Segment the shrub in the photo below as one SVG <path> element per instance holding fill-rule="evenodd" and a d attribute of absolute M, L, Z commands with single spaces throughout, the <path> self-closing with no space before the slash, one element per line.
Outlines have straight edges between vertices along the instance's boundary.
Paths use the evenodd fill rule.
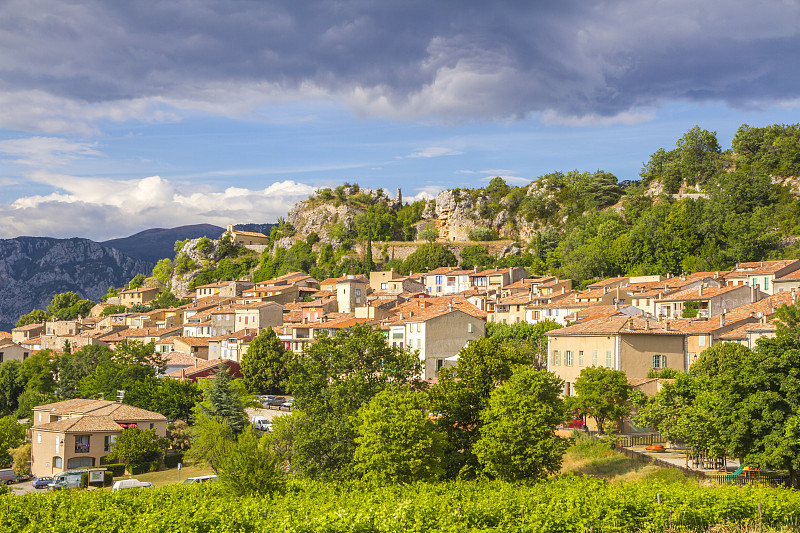
<path fill-rule="evenodd" d="M 490 228 L 484 227 L 477 227 L 469 232 L 468 237 L 470 241 L 490 241 L 497 240 L 498 236 L 496 232 Z"/>
<path fill-rule="evenodd" d="M 131 475 L 136 475 L 159 470 L 158 469 L 158 461 L 149 461 L 151 462 L 146 462 L 128 465 L 128 470 Z"/>
<path fill-rule="evenodd" d="M 109 471 L 110 471 L 112 476 L 117 477 L 123 476 L 128 465 L 124 464 L 107 464 L 103 466 Z"/>
<path fill-rule="evenodd" d="M 173 453 L 175 454 L 166 455 L 164 458 L 164 464 L 165 468 L 176 468 L 178 464 L 183 461 L 184 453 Z"/>

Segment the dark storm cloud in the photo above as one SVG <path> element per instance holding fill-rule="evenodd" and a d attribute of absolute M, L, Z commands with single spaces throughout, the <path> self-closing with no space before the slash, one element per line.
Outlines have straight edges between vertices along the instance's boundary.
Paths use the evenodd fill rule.
<path fill-rule="evenodd" d="M 389 2 L 385 1 L 295 2 L 240 1 L 120 2 L 4 1 L 0 19 L 0 101 L 21 113 L 53 104 L 53 98 L 94 107 L 97 118 L 127 119 L 154 112 L 144 101 L 156 101 L 191 108 L 194 102 L 212 102 L 219 113 L 241 104 L 246 92 L 253 105 L 313 95 L 334 98 L 361 115 L 400 118 L 486 119 L 517 117 L 545 111 L 564 116 L 610 116 L 672 100 L 721 100 L 742 108 L 796 99 L 800 93 L 800 9 L 797 2 L 661 2 Z M 17 127 L 25 120 L 10 110 L 0 113 L 0 126 Z M 138 101 L 137 108 L 122 110 L 114 106 Z"/>

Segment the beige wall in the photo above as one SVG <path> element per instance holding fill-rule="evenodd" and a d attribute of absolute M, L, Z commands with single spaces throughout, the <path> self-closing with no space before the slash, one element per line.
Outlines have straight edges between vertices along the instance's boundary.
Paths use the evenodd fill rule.
<path fill-rule="evenodd" d="M 14 343 L 8 343 L 0 346 L 0 363 L 11 360 L 22 361 L 28 357 L 30 350 Z"/>
<path fill-rule="evenodd" d="M 653 367 L 653 355 L 667 355 L 667 367 L 679 370 L 684 370 L 684 335 L 668 335 L 624 334 L 621 337 L 621 370 L 624 370 L 629 378 L 646 378 L 648 373 Z"/>
<path fill-rule="evenodd" d="M 427 320 L 422 326 L 422 346 L 420 350 L 420 357 L 423 362 L 423 379 L 431 379 L 437 376 L 437 365 L 444 366 L 444 359 L 456 355 L 469 342 L 480 337 L 485 334 L 485 323 L 482 319 L 474 317 L 461 311 L 455 311 Z M 407 328 L 406 333 L 406 341 L 408 348 L 417 349 L 417 344 L 412 345 L 412 339 L 419 337 L 415 326 L 414 331 L 410 336 Z"/>
<path fill-rule="evenodd" d="M 587 336 L 551 336 L 548 344 L 548 369 L 564 381 L 571 384 L 575 382 L 584 368 L 593 366 L 593 353 L 597 352 L 597 366 L 607 366 L 607 352 L 611 351 L 611 368 L 615 368 L 616 360 L 615 336 L 605 335 Z M 572 364 L 568 365 L 567 356 L 568 350 L 572 355 Z M 580 351 L 584 353 L 583 365 L 580 364 Z M 558 358 L 554 359 L 554 351 L 558 351 Z"/>

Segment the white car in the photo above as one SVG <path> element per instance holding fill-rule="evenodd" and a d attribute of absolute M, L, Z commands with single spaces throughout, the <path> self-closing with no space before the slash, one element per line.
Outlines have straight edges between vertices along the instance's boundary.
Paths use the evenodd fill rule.
<path fill-rule="evenodd" d="M 254 416 L 251 421 L 253 426 L 257 429 L 263 431 L 272 431 L 272 423 L 270 419 L 266 417 L 262 416 Z"/>
<path fill-rule="evenodd" d="M 140 488 L 153 488 L 153 484 L 150 482 L 142 482 L 136 479 L 130 478 L 132 479 L 121 480 L 115 481 L 112 487 L 112 492 L 120 491 L 129 489 Z"/>

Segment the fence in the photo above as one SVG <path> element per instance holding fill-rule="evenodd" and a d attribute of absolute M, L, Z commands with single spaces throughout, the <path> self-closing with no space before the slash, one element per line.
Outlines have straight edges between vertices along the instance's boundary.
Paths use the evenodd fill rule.
<path fill-rule="evenodd" d="M 626 447 L 646 445 L 645 446 L 656 444 L 662 444 L 666 443 L 666 439 L 656 432 L 652 434 L 640 435 L 622 435 L 617 437 L 617 442 L 618 446 Z"/>
<path fill-rule="evenodd" d="M 783 486 L 789 484 L 789 479 L 787 475 L 775 474 L 747 475 L 733 476 L 729 474 L 708 474 L 704 472 L 671 463 L 649 455 L 625 448 L 618 444 L 614 447 L 617 452 L 645 464 L 654 464 L 660 467 L 674 469 L 682 471 L 686 475 L 701 480 L 705 480 L 720 485 L 728 484 L 741 486 L 748 485 L 754 485 L 772 487 Z"/>

